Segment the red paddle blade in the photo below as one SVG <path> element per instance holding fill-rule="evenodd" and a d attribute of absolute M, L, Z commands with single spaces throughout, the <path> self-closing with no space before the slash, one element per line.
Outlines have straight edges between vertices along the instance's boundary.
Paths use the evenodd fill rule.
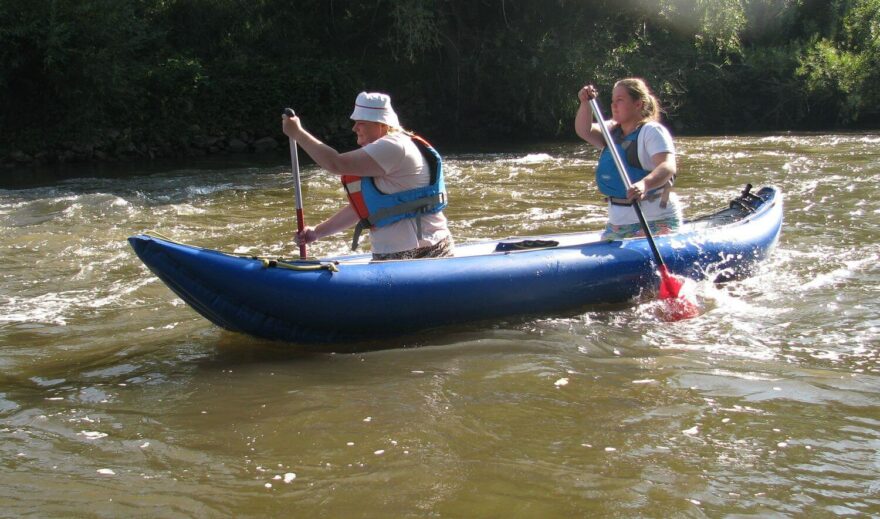
<path fill-rule="evenodd" d="M 668 321 L 676 321 L 698 316 L 700 312 L 700 308 L 692 291 L 682 289 L 685 283 L 684 279 L 671 275 L 665 265 L 662 265 L 659 270 L 661 278 L 659 294 L 659 299 L 664 301 L 665 305 L 662 311 L 663 318 Z"/>

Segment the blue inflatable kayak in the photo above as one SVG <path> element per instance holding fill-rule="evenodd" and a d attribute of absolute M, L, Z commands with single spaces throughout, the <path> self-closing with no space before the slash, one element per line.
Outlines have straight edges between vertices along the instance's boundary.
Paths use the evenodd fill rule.
<path fill-rule="evenodd" d="M 410 332 L 451 324 L 528 315 L 549 315 L 567 313 L 598 304 L 627 302 L 658 288 L 658 278 L 647 241 L 641 238 L 602 242 L 596 233 L 573 233 L 470 243 L 456 246 L 455 257 L 398 261 L 371 262 L 369 254 L 342 256 L 313 261 L 273 260 L 241 256 L 181 244 L 145 234 L 128 238 L 138 256 L 158 278 L 201 315 L 225 329 L 265 338 L 296 342 L 350 341 Z M 656 237 L 657 245 L 671 272 L 698 280 L 709 277 L 719 282 L 748 276 L 771 251 L 781 232 L 783 210 L 782 195 L 776 188 L 766 187 L 753 194 L 748 188 L 722 211 L 686 222 L 678 233 Z"/>

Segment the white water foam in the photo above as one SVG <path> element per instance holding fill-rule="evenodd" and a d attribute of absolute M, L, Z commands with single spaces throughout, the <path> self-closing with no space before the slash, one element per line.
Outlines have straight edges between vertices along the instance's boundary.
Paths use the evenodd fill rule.
<path fill-rule="evenodd" d="M 555 159 L 547 153 L 534 153 L 532 154 L 527 154 L 526 156 L 513 159 L 512 158 L 509 162 L 516 164 L 537 164 L 554 161 Z"/>

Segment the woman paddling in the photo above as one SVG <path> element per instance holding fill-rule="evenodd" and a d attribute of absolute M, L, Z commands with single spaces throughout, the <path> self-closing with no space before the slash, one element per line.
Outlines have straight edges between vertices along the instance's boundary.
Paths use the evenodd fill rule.
<path fill-rule="evenodd" d="M 308 243 L 356 226 L 353 248 L 357 247 L 360 231 L 369 228 L 373 260 L 409 259 L 452 256 L 453 242 L 443 210 L 446 205 L 446 193 L 443 180 L 442 161 L 439 155 L 426 141 L 402 130 L 388 94 L 362 92 L 357 97 L 351 118 L 359 149 L 341 154 L 303 129 L 299 117 L 282 116 L 284 133 L 297 141 L 318 165 L 331 173 L 341 176 L 350 203 L 318 225 L 305 227 L 296 237 L 297 243 Z"/>
<path fill-rule="evenodd" d="M 630 78 L 617 81 L 612 92 L 612 120 L 608 122 L 610 131 L 618 146 L 632 184 L 629 190 L 625 188 L 597 123 L 593 122 L 589 101 L 599 95 L 594 85 L 584 86 L 578 93 L 580 104 L 575 120 L 575 131 L 582 139 L 603 150 L 596 170 L 596 181 L 608 204 L 609 214 L 603 238 L 612 240 L 645 235 L 631 203 L 637 199 L 653 234 L 668 234 L 678 229 L 682 221 L 682 213 L 678 196 L 670 191 L 676 172 L 675 149 L 670 133 L 659 121 L 660 111 L 659 102 L 642 79 Z"/>

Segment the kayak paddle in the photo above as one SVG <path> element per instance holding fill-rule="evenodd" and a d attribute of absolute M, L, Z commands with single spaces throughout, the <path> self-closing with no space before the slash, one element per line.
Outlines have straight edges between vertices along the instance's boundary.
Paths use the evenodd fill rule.
<path fill-rule="evenodd" d="M 295 188 L 297 227 L 298 232 L 302 232 L 305 226 L 304 221 L 301 187 L 298 159 L 297 144 L 293 137 L 289 137 L 291 159 Z M 300 258 L 305 260 L 307 255 L 305 243 L 299 243 Z M 289 117 L 294 117 L 296 112 L 291 108 L 285 108 L 283 113 Z"/>
<path fill-rule="evenodd" d="M 677 321 L 699 315 L 699 308 L 696 302 L 690 299 L 682 290 L 685 280 L 670 273 L 657 247 L 652 233 L 640 207 L 639 200 L 634 200 L 633 206 L 646 237 L 658 267 L 661 280 L 659 291 L 659 299 L 666 302 L 666 306 L 661 313 L 667 321 Z M 603 118 L 601 111 L 595 98 L 590 98 L 590 105 L 615 164 L 618 172 L 627 190 L 631 188 L 632 184 L 627 174 L 626 169 Z"/>

